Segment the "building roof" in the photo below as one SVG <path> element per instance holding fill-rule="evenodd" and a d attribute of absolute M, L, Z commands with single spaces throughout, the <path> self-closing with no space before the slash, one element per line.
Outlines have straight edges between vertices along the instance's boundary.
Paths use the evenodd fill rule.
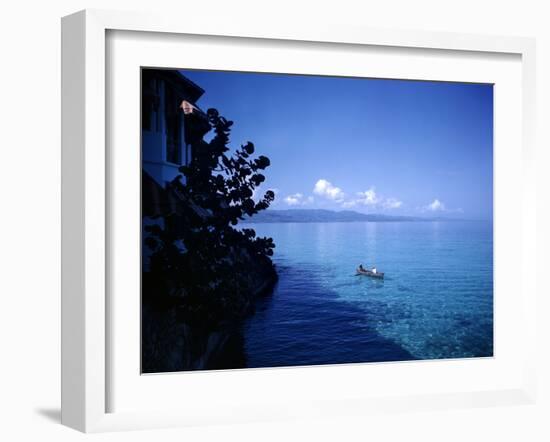
<path fill-rule="evenodd" d="M 145 78 L 149 76 L 154 76 L 162 78 L 170 84 L 174 90 L 178 91 L 182 97 L 192 103 L 194 103 L 206 92 L 202 88 L 185 76 L 179 71 L 175 69 L 144 68 L 142 69 L 142 76 Z"/>

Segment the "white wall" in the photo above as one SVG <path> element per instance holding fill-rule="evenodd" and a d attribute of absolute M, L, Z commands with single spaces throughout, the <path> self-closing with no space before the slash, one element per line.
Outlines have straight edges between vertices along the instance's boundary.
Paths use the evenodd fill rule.
<path fill-rule="evenodd" d="M 543 1 L 526 0 L 513 2 L 470 0 L 447 2 L 439 0 L 364 1 L 310 2 L 294 0 L 249 1 L 241 0 L 180 1 L 106 0 L 59 0 L 51 2 L 15 0 L 3 3 L 0 13 L 1 68 L 0 73 L 0 117 L 1 133 L 0 190 L 3 215 L 0 221 L 1 242 L 0 293 L 4 303 L 0 309 L 0 437 L 4 440 L 81 440 L 85 436 L 58 425 L 59 411 L 60 233 L 60 16 L 86 7 L 144 10 L 179 7 L 182 20 L 190 20 L 197 13 L 221 15 L 246 14 L 250 19 L 295 20 L 306 23 L 312 20 L 384 27 L 534 36 L 538 37 L 539 119 L 539 143 L 546 148 L 538 160 L 540 180 L 550 166 L 548 126 L 550 119 L 550 29 Z M 155 437 L 170 440 L 373 440 L 500 440 L 550 440 L 549 346 L 550 328 L 546 321 L 540 325 L 541 398 L 537 406 L 376 416 L 360 420 L 344 419 L 322 422 L 307 422 L 207 428 L 99 435 L 96 440 L 150 440 Z M 539 273 L 542 292 L 550 295 L 550 286 L 543 278 L 543 262 L 550 263 L 548 235 L 549 218 L 547 188 L 540 191 L 540 228 Z M 541 319 L 546 319 L 550 304 L 547 299 L 541 299 Z"/>

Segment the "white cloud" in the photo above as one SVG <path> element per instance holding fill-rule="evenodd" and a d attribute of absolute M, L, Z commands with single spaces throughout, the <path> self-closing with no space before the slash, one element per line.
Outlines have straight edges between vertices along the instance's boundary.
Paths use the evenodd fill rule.
<path fill-rule="evenodd" d="M 425 206 L 419 207 L 417 210 L 424 212 L 443 212 L 447 214 L 464 214 L 464 210 L 461 208 L 449 208 L 440 200 L 436 198 L 432 202 Z"/>
<path fill-rule="evenodd" d="M 401 207 L 402 206 L 402 202 L 395 198 L 389 198 L 385 200 L 382 205 L 384 209 L 396 209 Z"/>
<path fill-rule="evenodd" d="M 313 190 L 314 193 L 334 202 L 339 203 L 342 208 L 348 209 L 360 206 L 365 206 L 382 210 L 399 209 L 404 203 L 396 198 L 385 198 L 378 195 L 373 186 L 366 190 L 356 194 L 357 197 L 353 199 L 347 199 L 344 191 L 327 180 L 323 179 L 319 179 L 316 183 Z M 297 205 L 299 202 L 292 202 Z M 286 202 L 290 204 L 290 201 Z"/>
<path fill-rule="evenodd" d="M 426 210 L 435 212 L 438 211 L 445 211 L 445 205 L 438 199 L 434 199 L 434 201 L 426 206 Z"/>
<path fill-rule="evenodd" d="M 297 205 L 299 205 L 303 196 L 303 195 L 299 193 L 295 193 L 297 194 L 286 196 L 284 199 L 284 200 L 287 204 L 292 206 Z"/>
<path fill-rule="evenodd" d="M 342 207 L 345 208 L 352 208 L 356 206 L 357 205 L 357 201 L 353 200 L 349 201 L 346 201 L 342 203 Z"/>
<path fill-rule="evenodd" d="M 324 179 L 319 179 L 316 183 L 313 190 L 314 193 L 336 202 L 340 203 L 344 201 L 345 195 L 343 191 L 338 187 L 334 186 L 333 184 L 328 181 Z"/>
<path fill-rule="evenodd" d="M 300 193 L 294 193 L 296 194 L 285 196 L 284 201 L 287 205 L 292 206 L 301 206 L 311 204 L 315 201 L 314 200 L 312 196 L 304 197 L 304 195 Z"/>
<path fill-rule="evenodd" d="M 361 205 L 369 207 L 372 209 L 391 210 L 400 208 L 404 203 L 396 198 L 385 198 L 380 196 L 376 193 L 375 189 L 372 185 L 368 190 L 356 193 L 358 198 L 352 200 L 344 201 L 341 206 L 344 208 L 352 208 Z"/>
<path fill-rule="evenodd" d="M 380 200 L 375 191 L 374 187 L 371 187 L 371 188 L 363 192 L 359 192 L 356 194 L 360 197 L 356 201 L 361 204 L 368 206 L 372 206 L 377 205 L 380 201 Z"/>

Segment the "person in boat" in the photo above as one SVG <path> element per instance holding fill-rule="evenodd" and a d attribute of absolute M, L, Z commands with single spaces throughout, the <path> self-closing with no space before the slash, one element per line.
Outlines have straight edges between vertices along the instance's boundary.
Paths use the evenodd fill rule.
<path fill-rule="evenodd" d="M 359 270 L 363 272 L 364 270 L 365 272 L 365 270 L 362 265 L 361 263 L 358 268 L 359 268 Z"/>

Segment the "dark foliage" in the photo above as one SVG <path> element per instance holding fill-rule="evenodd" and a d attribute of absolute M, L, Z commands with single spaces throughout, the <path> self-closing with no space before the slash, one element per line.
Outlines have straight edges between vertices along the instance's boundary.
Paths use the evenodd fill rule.
<path fill-rule="evenodd" d="M 257 202 L 253 199 L 254 191 L 264 182 L 265 177 L 261 172 L 271 164 L 266 156 L 253 157 L 255 146 L 249 142 L 241 147 L 232 155 L 228 154 L 229 133 L 233 123 L 220 116 L 216 110 L 210 109 L 207 114 L 208 121 L 215 134 L 211 141 L 199 140 L 192 146 L 193 157 L 189 165 L 179 168 L 187 181 L 184 186 L 181 175 L 169 185 L 169 190 L 177 198 L 179 209 L 164 216 L 164 228 L 157 226 L 149 226 L 145 228 L 148 233 L 146 244 L 152 251 L 149 274 L 144 279 L 144 295 L 154 299 L 157 304 L 164 303 L 177 307 L 179 315 L 186 323 L 198 327 L 211 329 L 225 322 L 241 318 L 250 310 L 253 299 L 262 289 L 266 289 L 277 277 L 270 257 L 273 253 L 274 244 L 272 238 L 259 238 L 251 228 L 239 229 L 234 227 L 239 221 L 269 207 L 275 196 L 272 191 L 265 192 L 263 198 Z"/>

